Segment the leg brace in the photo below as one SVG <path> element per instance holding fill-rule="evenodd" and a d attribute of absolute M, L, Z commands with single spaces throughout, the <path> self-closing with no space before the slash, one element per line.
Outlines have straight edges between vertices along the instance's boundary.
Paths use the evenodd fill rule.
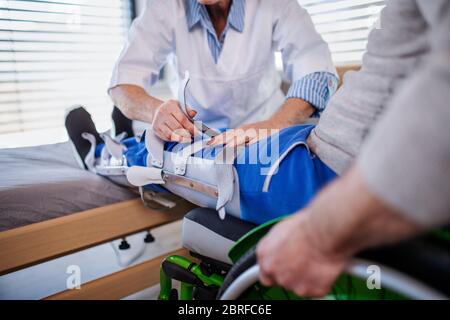
<path fill-rule="evenodd" d="M 85 160 L 89 169 L 98 174 L 103 175 L 119 183 L 130 186 L 144 187 L 151 184 L 162 185 L 168 190 L 202 207 L 215 208 L 218 212 L 220 217 L 224 219 L 226 212 L 240 218 L 239 185 L 238 177 L 233 164 L 234 160 L 238 154 L 235 149 L 224 148 L 212 159 L 201 158 L 192 156 L 209 147 L 204 139 L 187 145 L 178 145 L 178 151 L 164 151 L 164 141 L 155 135 L 151 127 L 145 133 L 145 145 L 148 152 L 146 167 L 140 166 L 128 166 L 127 160 L 124 154 L 126 147 L 121 143 L 122 137 L 113 139 L 107 135 L 102 135 L 105 145 L 99 158 L 95 159 L 95 139 L 88 134 L 83 136 L 91 142 L 91 150 Z"/>
<path fill-rule="evenodd" d="M 132 167 L 127 170 L 128 181 L 133 185 L 140 186 L 151 183 L 164 185 L 166 189 L 202 207 L 215 208 L 223 220 L 227 212 L 240 218 L 239 187 L 238 177 L 233 164 L 238 153 L 233 149 L 223 148 L 214 159 L 208 159 L 192 156 L 208 147 L 205 140 L 200 140 L 188 145 L 180 145 L 179 151 L 164 151 L 164 142 L 156 136 L 152 130 L 147 129 L 145 139 L 146 147 L 148 152 L 147 167 Z"/>

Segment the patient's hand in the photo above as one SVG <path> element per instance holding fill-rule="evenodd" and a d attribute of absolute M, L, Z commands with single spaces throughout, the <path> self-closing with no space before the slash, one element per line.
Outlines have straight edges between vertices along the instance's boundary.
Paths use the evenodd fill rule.
<path fill-rule="evenodd" d="M 332 183 L 318 194 L 309 207 L 276 225 L 261 241 L 257 249 L 257 255 L 261 268 L 260 281 L 266 285 L 278 284 L 302 296 L 320 297 L 328 292 L 338 275 L 342 272 L 352 256 L 363 249 L 399 241 L 417 234 L 424 229 L 404 215 L 385 203 L 369 189 L 358 167 L 354 166 L 344 175 Z"/>
<path fill-rule="evenodd" d="M 346 255 L 328 251 L 321 241 L 317 241 L 320 236 L 313 234 L 314 230 L 308 225 L 308 219 L 305 219 L 306 212 L 302 212 L 284 220 L 276 225 L 266 237 L 262 239 L 257 248 L 257 255 L 260 266 L 260 279 L 263 285 L 270 286 L 277 284 L 303 297 L 322 297 L 326 295 L 337 277 L 343 271 L 348 259 Z"/>

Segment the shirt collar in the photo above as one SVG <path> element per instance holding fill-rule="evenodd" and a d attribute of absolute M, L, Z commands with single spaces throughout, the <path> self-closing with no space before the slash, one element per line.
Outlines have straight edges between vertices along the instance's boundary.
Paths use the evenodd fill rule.
<path fill-rule="evenodd" d="M 202 22 L 202 18 L 203 19 L 211 20 L 208 14 L 205 6 L 198 3 L 197 0 L 187 0 L 187 8 L 186 12 L 188 27 L 190 31 L 197 23 Z M 232 2 L 229 14 L 227 23 L 232 27 L 239 32 L 243 32 L 244 27 L 245 7 L 245 0 L 232 0 Z"/>

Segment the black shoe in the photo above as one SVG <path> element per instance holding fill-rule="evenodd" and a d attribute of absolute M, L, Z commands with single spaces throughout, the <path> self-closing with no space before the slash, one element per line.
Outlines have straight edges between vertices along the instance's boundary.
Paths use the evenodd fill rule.
<path fill-rule="evenodd" d="M 87 133 L 91 134 L 95 137 L 97 145 L 104 142 L 103 141 L 98 133 L 90 114 L 82 107 L 79 107 L 72 110 L 66 115 L 65 122 L 65 126 L 70 140 L 75 148 L 80 161 L 83 165 L 85 169 L 88 169 L 86 164 L 84 161 L 89 152 L 91 147 L 91 143 L 87 140 L 82 137 L 82 133 Z"/>
<path fill-rule="evenodd" d="M 122 112 L 116 107 L 114 107 L 113 110 L 112 115 L 112 119 L 114 124 L 115 132 L 115 136 L 116 136 L 124 132 L 127 134 L 127 137 L 134 137 L 134 134 L 132 126 L 132 120 L 131 120 L 124 116 Z"/>

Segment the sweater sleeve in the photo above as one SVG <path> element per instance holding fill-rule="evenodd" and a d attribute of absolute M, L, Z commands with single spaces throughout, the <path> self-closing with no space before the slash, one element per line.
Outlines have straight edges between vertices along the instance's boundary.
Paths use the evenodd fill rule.
<path fill-rule="evenodd" d="M 426 3 L 420 6 L 424 16 L 429 19 L 430 30 L 431 52 L 426 61 L 402 87 L 391 101 L 387 111 L 376 126 L 365 144 L 357 161 L 359 167 L 368 186 L 376 195 L 414 221 L 428 227 L 450 223 L 450 37 L 447 32 L 450 28 L 450 2 L 443 1 L 439 11 L 431 5 L 428 13 Z"/>

